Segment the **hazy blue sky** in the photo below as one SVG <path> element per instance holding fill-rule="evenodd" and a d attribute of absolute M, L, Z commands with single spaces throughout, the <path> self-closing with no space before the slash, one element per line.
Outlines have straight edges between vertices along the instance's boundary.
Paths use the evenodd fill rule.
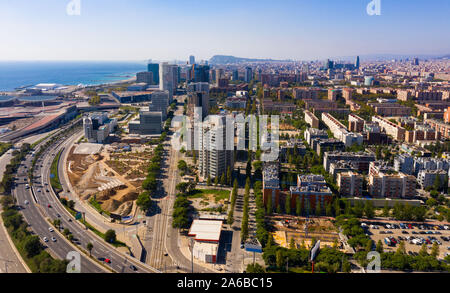
<path fill-rule="evenodd" d="M 143 60 L 148 59 L 163 60 L 186 59 L 191 53 L 198 59 L 207 59 L 216 54 L 226 54 L 243 57 L 309 59 L 321 59 L 332 56 L 348 56 L 378 53 L 403 54 L 450 54 L 450 0 L 381 0 L 381 16 L 369 16 L 366 12 L 366 7 L 370 0 L 175 0 L 81 0 L 81 16 L 68 16 L 65 9 L 70 0 L 0 0 L 0 60 Z"/>

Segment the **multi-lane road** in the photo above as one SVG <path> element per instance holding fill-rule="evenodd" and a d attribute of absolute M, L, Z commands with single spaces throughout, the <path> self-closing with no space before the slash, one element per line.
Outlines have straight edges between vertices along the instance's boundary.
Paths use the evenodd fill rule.
<path fill-rule="evenodd" d="M 31 226 L 33 230 L 40 238 L 47 237 L 49 241 L 45 243 L 51 254 L 60 259 L 65 259 L 68 253 L 75 250 L 81 251 L 78 247 L 82 247 L 86 254 L 81 253 L 81 271 L 86 273 L 103 272 L 107 272 L 108 268 L 115 272 L 123 273 L 142 272 L 149 273 L 158 271 L 117 250 L 98 236 L 85 228 L 82 224 L 75 220 L 72 216 L 61 204 L 54 193 L 50 185 L 50 167 L 54 158 L 60 150 L 68 146 L 71 141 L 70 137 L 67 136 L 62 138 L 42 154 L 36 165 L 34 183 L 31 188 L 27 189 L 27 170 L 31 168 L 32 156 L 29 155 L 19 169 L 17 178 L 18 184 L 14 191 L 14 193 L 19 203 L 24 207 L 22 211 L 26 220 Z M 57 232 L 50 232 L 51 222 L 56 219 L 60 219 L 62 223 L 63 228 L 67 228 L 71 231 L 78 246 L 72 244 Z M 93 244 L 92 259 L 87 256 L 86 247 L 89 242 Z M 104 263 L 100 264 L 104 259 L 110 259 L 110 264 Z M 56 242 L 51 241 L 51 237 L 56 237 Z"/>

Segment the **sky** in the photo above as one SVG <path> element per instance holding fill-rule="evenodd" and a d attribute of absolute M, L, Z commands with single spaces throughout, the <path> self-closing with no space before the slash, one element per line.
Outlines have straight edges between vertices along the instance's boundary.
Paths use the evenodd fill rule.
<path fill-rule="evenodd" d="M 145 0 L 0 0 L 0 60 L 160 60 L 187 60 L 189 55 L 195 55 L 197 60 L 208 59 L 215 55 L 231 55 L 240 57 L 306 60 L 315 60 L 338 56 L 348 56 L 372 54 L 420 54 L 445 55 L 450 53 L 450 0 L 381 0 L 381 15 L 368 15 L 366 8 L 370 0 Z M 80 15 L 68 15 L 66 6 L 73 1 L 80 1 Z"/>

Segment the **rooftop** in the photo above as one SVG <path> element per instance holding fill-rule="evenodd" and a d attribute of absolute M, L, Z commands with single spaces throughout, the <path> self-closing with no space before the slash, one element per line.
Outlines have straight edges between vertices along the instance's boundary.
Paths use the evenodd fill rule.
<path fill-rule="evenodd" d="M 189 231 L 188 236 L 193 237 L 197 241 L 215 242 L 219 242 L 223 223 L 222 221 L 212 220 L 194 220 Z"/>

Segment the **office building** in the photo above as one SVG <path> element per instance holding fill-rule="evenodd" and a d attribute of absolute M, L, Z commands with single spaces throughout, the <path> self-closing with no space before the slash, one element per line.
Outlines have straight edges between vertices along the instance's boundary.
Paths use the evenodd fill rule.
<path fill-rule="evenodd" d="M 195 63 L 195 56 L 190 55 L 192 56 L 189 57 L 189 65 L 194 65 Z"/>
<path fill-rule="evenodd" d="M 167 113 L 169 105 L 169 92 L 167 91 L 157 91 L 152 93 L 151 98 L 151 103 L 149 106 L 149 111 L 152 112 L 161 112 L 163 121 L 167 119 Z"/>
<path fill-rule="evenodd" d="M 153 82 L 152 84 L 158 85 L 160 80 L 159 64 L 155 63 L 149 63 L 148 66 L 148 72 L 152 72 Z"/>
<path fill-rule="evenodd" d="M 100 112 L 98 113 L 92 113 L 87 117 L 83 118 L 83 122 L 84 134 L 85 138 L 91 143 L 104 143 L 108 136 L 116 129 L 117 125 L 117 119 L 108 119 L 107 113 Z"/>
<path fill-rule="evenodd" d="M 140 72 L 136 74 L 136 83 L 144 83 L 148 85 L 150 85 L 154 84 L 154 81 L 153 74 L 154 73 L 146 71 L 148 72 Z"/>
<path fill-rule="evenodd" d="M 245 82 L 249 83 L 252 79 L 253 81 L 253 72 L 251 67 L 246 67 L 245 69 L 245 73 L 244 78 Z"/>
<path fill-rule="evenodd" d="M 129 121 L 129 134 L 150 135 L 160 135 L 162 131 L 162 113 L 160 112 L 140 111 L 139 117 L 139 121 Z"/>

